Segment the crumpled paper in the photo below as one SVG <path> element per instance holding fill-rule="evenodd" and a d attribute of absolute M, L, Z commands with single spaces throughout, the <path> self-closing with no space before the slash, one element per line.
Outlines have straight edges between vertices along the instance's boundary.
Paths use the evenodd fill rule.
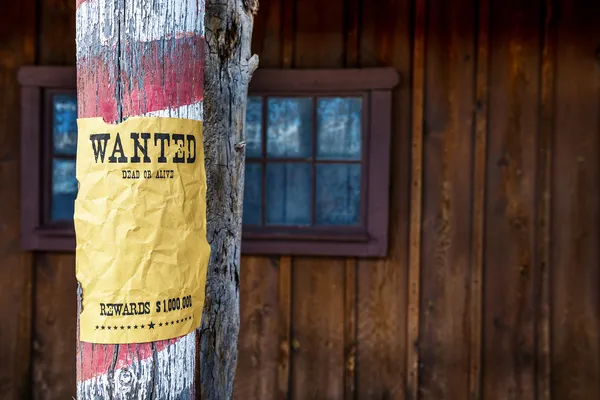
<path fill-rule="evenodd" d="M 79 186 L 74 215 L 76 238 L 76 275 L 82 289 L 82 311 L 80 315 L 80 341 L 108 344 L 137 343 L 169 339 L 188 334 L 200 325 L 205 293 L 206 277 L 210 248 L 206 238 L 206 182 L 201 121 L 155 117 L 132 117 L 119 124 L 107 124 L 100 118 L 78 119 L 78 141 L 76 174 Z"/>

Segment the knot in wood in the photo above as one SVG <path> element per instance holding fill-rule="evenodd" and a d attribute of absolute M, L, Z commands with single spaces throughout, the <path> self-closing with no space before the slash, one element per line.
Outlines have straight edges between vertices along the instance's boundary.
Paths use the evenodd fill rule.
<path fill-rule="evenodd" d="M 219 43 L 218 50 L 221 63 L 223 64 L 227 61 L 233 59 L 235 53 L 238 48 L 239 36 L 239 24 L 238 15 L 234 13 L 230 13 L 227 17 L 226 29 L 220 38 Z"/>
<path fill-rule="evenodd" d="M 250 12 L 253 16 L 254 15 L 258 12 L 259 6 L 259 1 L 257 0 L 243 0 L 244 8 L 246 12 Z"/>

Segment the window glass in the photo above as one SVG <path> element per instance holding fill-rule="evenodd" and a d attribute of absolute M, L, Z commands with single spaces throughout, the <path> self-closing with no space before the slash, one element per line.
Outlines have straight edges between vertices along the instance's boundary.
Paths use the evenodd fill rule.
<path fill-rule="evenodd" d="M 266 224 L 271 225 L 309 225 L 311 221 L 311 165 L 307 163 L 268 163 L 266 171 Z"/>
<path fill-rule="evenodd" d="M 262 143 L 262 97 L 250 96 L 248 98 L 246 110 L 246 124 L 245 128 L 246 140 L 246 157 L 261 157 L 262 149 L 261 151 Z"/>
<path fill-rule="evenodd" d="M 360 177 L 361 173 L 360 164 L 321 164 L 316 166 L 316 225 L 356 225 L 360 223 Z"/>
<path fill-rule="evenodd" d="M 52 117 L 53 147 L 54 153 L 58 155 L 68 155 L 75 156 L 77 148 L 77 104 L 75 95 L 62 94 L 52 96 Z"/>
<path fill-rule="evenodd" d="M 304 158 L 311 157 L 312 149 L 312 98 L 268 98 L 267 157 Z"/>
<path fill-rule="evenodd" d="M 58 221 L 69 221 L 73 219 L 74 211 L 74 203 L 78 189 L 78 185 L 75 174 L 76 164 L 74 159 L 54 159 L 52 163 L 51 206 L 51 220 L 55 222 Z"/>
<path fill-rule="evenodd" d="M 243 224 L 248 225 L 260 225 L 262 220 L 262 165 L 257 163 L 252 163 L 248 162 L 245 167 L 244 201 L 243 206 Z"/>
<path fill-rule="evenodd" d="M 361 156 L 361 98 L 348 98 L 334 97 L 332 98 L 319 98 L 317 108 L 317 159 L 331 159 L 360 160 Z"/>

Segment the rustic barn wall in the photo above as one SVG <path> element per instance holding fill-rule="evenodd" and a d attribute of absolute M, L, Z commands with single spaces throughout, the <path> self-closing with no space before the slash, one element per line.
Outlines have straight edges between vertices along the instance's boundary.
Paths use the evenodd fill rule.
<path fill-rule="evenodd" d="M 34 254 L 33 330 L 32 380 L 33 399 L 68 399 L 75 395 L 76 364 L 70 360 L 75 360 L 76 322 L 77 311 L 75 295 L 77 286 L 74 274 L 75 266 L 75 258 L 73 253 L 39 253 Z M 39 6 L 38 11 L 37 54 L 37 63 L 41 65 L 75 65 L 75 5 L 73 1 L 59 0 L 38 0 Z"/>
<path fill-rule="evenodd" d="M 242 325 L 236 395 L 238 399 L 392 399 L 600 399 L 599 211 L 600 207 L 600 26 L 596 20 L 600 7 L 594 0 L 507 0 L 390 0 L 370 1 L 348 0 L 262 0 L 252 44 L 264 67 L 295 68 L 394 66 L 402 75 L 402 83 L 394 93 L 389 254 L 385 259 L 286 257 L 243 257 L 241 281 Z M 12 211 L 0 213 L 0 398 L 66 399 L 75 393 L 75 287 L 73 254 L 21 253 L 18 238 L 19 179 L 18 94 L 15 71 L 22 64 L 74 65 L 74 0 L 24 0 L 13 2 L 0 13 L 0 208 Z"/>
<path fill-rule="evenodd" d="M 20 201 L 19 156 L 20 152 L 19 127 L 19 89 L 16 77 L 18 66 L 35 62 L 35 3 L 30 0 L 24 0 L 2 5 L 0 20 L 0 262 L 0 398 L 26 398 L 31 391 L 29 379 L 30 369 L 32 309 L 32 270 L 31 255 L 19 250 Z"/>

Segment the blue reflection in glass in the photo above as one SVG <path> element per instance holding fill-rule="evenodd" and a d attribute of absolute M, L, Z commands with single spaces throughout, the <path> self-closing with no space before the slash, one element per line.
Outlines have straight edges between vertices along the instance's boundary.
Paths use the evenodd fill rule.
<path fill-rule="evenodd" d="M 77 102 L 76 95 L 61 94 L 52 96 L 52 113 L 53 145 L 55 154 L 62 155 L 76 155 L 77 145 Z"/>
<path fill-rule="evenodd" d="M 243 213 L 243 225 L 260 225 L 262 217 L 262 165 L 255 163 L 246 163 L 245 169 L 245 173 Z"/>
<path fill-rule="evenodd" d="M 250 96 L 248 98 L 246 109 L 246 157 L 260 157 L 262 152 L 261 149 L 262 125 L 262 97 Z"/>
<path fill-rule="evenodd" d="M 267 157 L 311 157 L 312 102 L 312 98 L 268 98 Z"/>
<path fill-rule="evenodd" d="M 311 165 L 306 163 L 273 163 L 267 165 L 266 178 L 266 225 L 309 225 L 311 221 Z"/>
<path fill-rule="evenodd" d="M 355 225 L 360 223 L 360 181 L 361 169 L 359 164 L 323 164 L 316 166 L 316 189 L 317 193 L 316 202 L 316 225 Z"/>
<path fill-rule="evenodd" d="M 78 184 L 76 178 L 76 165 L 75 160 L 68 160 L 54 159 L 52 163 L 52 186 L 51 209 L 51 221 L 69 221 L 73 219 L 74 211 L 74 202 L 76 198 L 78 189 Z"/>
<path fill-rule="evenodd" d="M 319 98 L 317 108 L 317 159 L 334 159 L 357 160 L 361 159 L 361 134 L 362 130 L 361 121 L 362 98 L 338 97 L 333 98 Z"/>

